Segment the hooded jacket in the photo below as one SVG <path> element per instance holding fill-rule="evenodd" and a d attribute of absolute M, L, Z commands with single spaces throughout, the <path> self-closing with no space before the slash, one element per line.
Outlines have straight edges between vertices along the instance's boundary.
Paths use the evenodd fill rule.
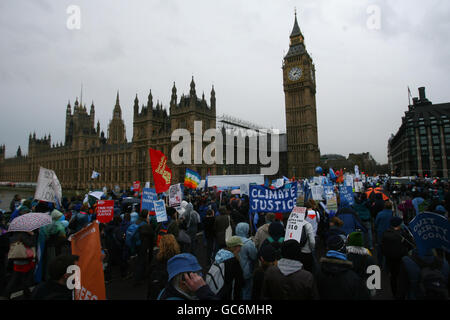
<path fill-rule="evenodd" d="M 369 275 L 367 271 L 368 266 L 372 265 L 376 265 L 375 261 L 371 253 L 368 249 L 364 247 L 354 246 L 347 246 L 347 259 L 352 262 L 353 266 L 353 270 L 363 279 L 367 279 Z"/>
<path fill-rule="evenodd" d="M 244 279 L 251 279 L 253 275 L 254 266 L 257 259 L 258 252 L 254 244 L 251 240 L 247 238 L 249 230 L 249 226 L 248 223 L 239 223 L 236 228 L 236 235 L 241 237 L 244 244 L 241 248 L 241 250 L 239 254 L 240 258 L 240 263 L 243 271 L 243 275 Z"/>
<path fill-rule="evenodd" d="M 215 259 L 215 263 L 219 264 L 223 262 L 225 267 L 224 276 L 224 284 L 223 288 L 219 291 L 218 296 L 223 300 L 241 300 L 241 295 L 242 289 L 244 282 L 243 274 L 241 266 L 239 262 L 236 258 L 233 253 L 224 249 L 222 249 L 217 252 Z"/>
<path fill-rule="evenodd" d="M 265 273 L 264 283 L 263 284 L 263 298 L 271 300 L 310 300 L 317 299 L 318 297 L 313 275 L 309 272 L 302 269 L 303 266 L 301 262 L 288 259 L 280 259 L 278 265 L 269 267 Z"/>
<path fill-rule="evenodd" d="M 337 258 L 329 251 L 326 257 L 321 258 L 320 263 L 320 267 L 317 273 L 316 278 L 320 300 L 369 300 L 370 298 L 369 292 L 364 281 L 353 270 L 353 265 L 351 261 L 348 261 L 345 255 L 341 254 L 342 258 Z"/>
<path fill-rule="evenodd" d="M 259 250 L 263 242 L 269 237 L 269 233 L 268 231 L 270 223 L 266 223 L 257 230 L 254 240 L 256 248 Z"/>

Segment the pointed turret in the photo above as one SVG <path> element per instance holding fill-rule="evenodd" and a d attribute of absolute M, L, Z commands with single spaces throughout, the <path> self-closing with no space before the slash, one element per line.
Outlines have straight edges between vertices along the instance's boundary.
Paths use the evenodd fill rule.
<path fill-rule="evenodd" d="M 192 75 L 192 79 L 190 85 L 190 97 L 192 98 L 196 97 L 196 93 L 195 86 L 194 78 Z"/>
<path fill-rule="evenodd" d="M 176 87 L 175 82 L 174 82 L 172 90 L 171 103 L 171 105 L 176 105 L 177 101 L 177 91 Z"/>
<path fill-rule="evenodd" d="M 151 89 L 148 96 L 148 99 L 147 108 L 152 109 L 153 107 L 153 97 L 151 91 Z"/>
<path fill-rule="evenodd" d="M 139 111 L 139 102 L 137 93 L 136 92 L 136 96 L 134 100 L 134 114 L 137 115 Z"/>
<path fill-rule="evenodd" d="M 290 36 L 291 39 L 295 37 L 301 36 L 302 39 L 303 37 L 303 35 L 298 24 L 297 18 L 297 14 L 295 11 L 295 19 L 293 29 Z"/>
<path fill-rule="evenodd" d="M 113 113 L 113 118 L 120 118 L 121 120 L 121 109 L 119 99 L 119 91 L 117 91 L 116 102 Z"/>
<path fill-rule="evenodd" d="M 211 108 L 215 108 L 216 106 L 216 99 L 215 94 L 214 85 L 212 86 L 211 95 L 210 102 Z"/>

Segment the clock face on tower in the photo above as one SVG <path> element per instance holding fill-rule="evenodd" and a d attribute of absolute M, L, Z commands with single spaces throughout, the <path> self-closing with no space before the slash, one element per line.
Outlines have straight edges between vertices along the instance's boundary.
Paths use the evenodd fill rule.
<path fill-rule="evenodd" d="M 300 79 L 302 75 L 302 69 L 298 67 L 294 67 L 289 71 L 288 76 L 289 80 L 294 81 L 296 81 Z"/>

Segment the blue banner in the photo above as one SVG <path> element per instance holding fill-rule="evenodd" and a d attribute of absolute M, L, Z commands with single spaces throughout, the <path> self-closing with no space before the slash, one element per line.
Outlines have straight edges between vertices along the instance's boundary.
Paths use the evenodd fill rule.
<path fill-rule="evenodd" d="M 146 209 L 150 212 L 154 212 L 155 211 L 154 204 L 153 202 L 158 200 L 157 195 L 155 189 L 149 188 L 144 188 L 142 192 L 141 211 L 145 209 Z"/>
<path fill-rule="evenodd" d="M 346 206 L 350 206 L 354 205 L 355 201 L 354 200 L 353 190 L 351 186 L 342 186 L 342 184 L 339 188 L 340 202 L 340 207 Z"/>
<path fill-rule="evenodd" d="M 450 222 L 444 216 L 433 213 L 425 212 L 418 215 L 412 220 L 408 226 L 415 240 L 419 254 L 420 255 L 427 255 L 432 248 L 437 249 L 441 248 L 450 253 L 449 231 L 450 227 Z"/>
<path fill-rule="evenodd" d="M 297 194 L 297 183 L 293 183 L 277 189 L 271 189 L 264 186 L 250 185 L 249 195 L 250 207 L 250 212 L 262 212 L 285 213 L 290 213 L 296 204 Z"/>

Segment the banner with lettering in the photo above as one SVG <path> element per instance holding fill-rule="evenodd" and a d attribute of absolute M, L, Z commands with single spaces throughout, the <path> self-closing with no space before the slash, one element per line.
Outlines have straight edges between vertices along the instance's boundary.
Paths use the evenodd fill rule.
<path fill-rule="evenodd" d="M 97 209 L 96 219 L 101 223 L 105 223 L 105 224 L 113 220 L 114 210 L 114 200 L 98 200 L 97 202 L 97 206 L 96 211 Z"/>
<path fill-rule="evenodd" d="M 180 206 L 183 199 L 183 194 L 181 186 L 181 183 L 173 185 L 171 185 L 169 189 L 169 207 L 176 207 Z"/>
<path fill-rule="evenodd" d="M 34 199 L 48 202 L 61 204 L 62 193 L 62 189 L 59 181 L 54 171 L 46 168 L 40 167 L 40 169 L 37 184 Z"/>
<path fill-rule="evenodd" d="M 415 217 L 408 226 L 409 229 L 414 238 L 420 255 L 427 255 L 431 249 L 443 249 L 450 253 L 450 223 L 446 217 L 438 214 L 427 212 L 423 212 Z"/>
<path fill-rule="evenodd" d="M 133 184 L 133 191 L 135 191 L 139 192 L 141 188 L 140 183 L 140 181 L 134 181 Z"/>
<path fill-rule="evenodd" d="M 249 191 L 250 213 L 259 212 L 290 213 L 294 207 L 296 203 L 297 199 L 297 183 L 292 183 L 277 189 L 271 189 L 267 187 L 260 185 L 250 185 Z"/>
<path fill-rule="evenodd" d="M 152 188 L 144 188 L 142 193 L 141 202 L 141 211 L 145 209 L 149 211 L 149 212 L 153 212 L 155 211 L 154 206 L 154 201 L 158 200 L 156 191 Z"/>
<path fill-rule="evenodd" d="M 311 188 L 311 192 L 313 200 L 321 200 L 323 199 L 324 189 L 322 185 L 311 185 L 310 188 Z"/>
<path fill-rule="evenodd" d="M 172 178 L 172 173 L 171 169 L 167 165 L 167 157 L 161 151 L 150 148 L 149 151 L 151 164 L 155 186 L 156 193 L 162 193 L 168 190 L 171 184 Z"/>
<path fill-rule="evenodd" d="M 154 202 L 156 216 L 157 222 L 164 222 L 168 221 L 165 204 L 164 200 L 160 200 Z"/>
<path fill-rule="evenodd" d="M 296 205 L 289 216 L 286 228 L 285 237 L 285 241 L 289 240 L 294 239 L 300 242 L 302 233 L 302 228 L 305 220 L 305 216 L 307 208 L 301 207 L 297 207 Z"/>
<path fill-rule="evenodd" d="M 80 231 L 75 234 L 71 237 L 71 246 L 73 255 L 78 255 L 79 257 L 78 265 L 80 269 L 80 277 L 81 289 L 75 289 L 74 300 L 105 300 L 106 298 L 104 276 L 101 250 L 99 226 L 97 222 L 92 222 Z"/>
<path fill-rule="evenodd" d="M 342 186 L 342 184 L 339 188 L 340 203 L 340 207 L 344 206 L 345 205 L 351 206 L 354 205 L 355 201 L 354 202 L 353 190 L 351 186 Z"/>

